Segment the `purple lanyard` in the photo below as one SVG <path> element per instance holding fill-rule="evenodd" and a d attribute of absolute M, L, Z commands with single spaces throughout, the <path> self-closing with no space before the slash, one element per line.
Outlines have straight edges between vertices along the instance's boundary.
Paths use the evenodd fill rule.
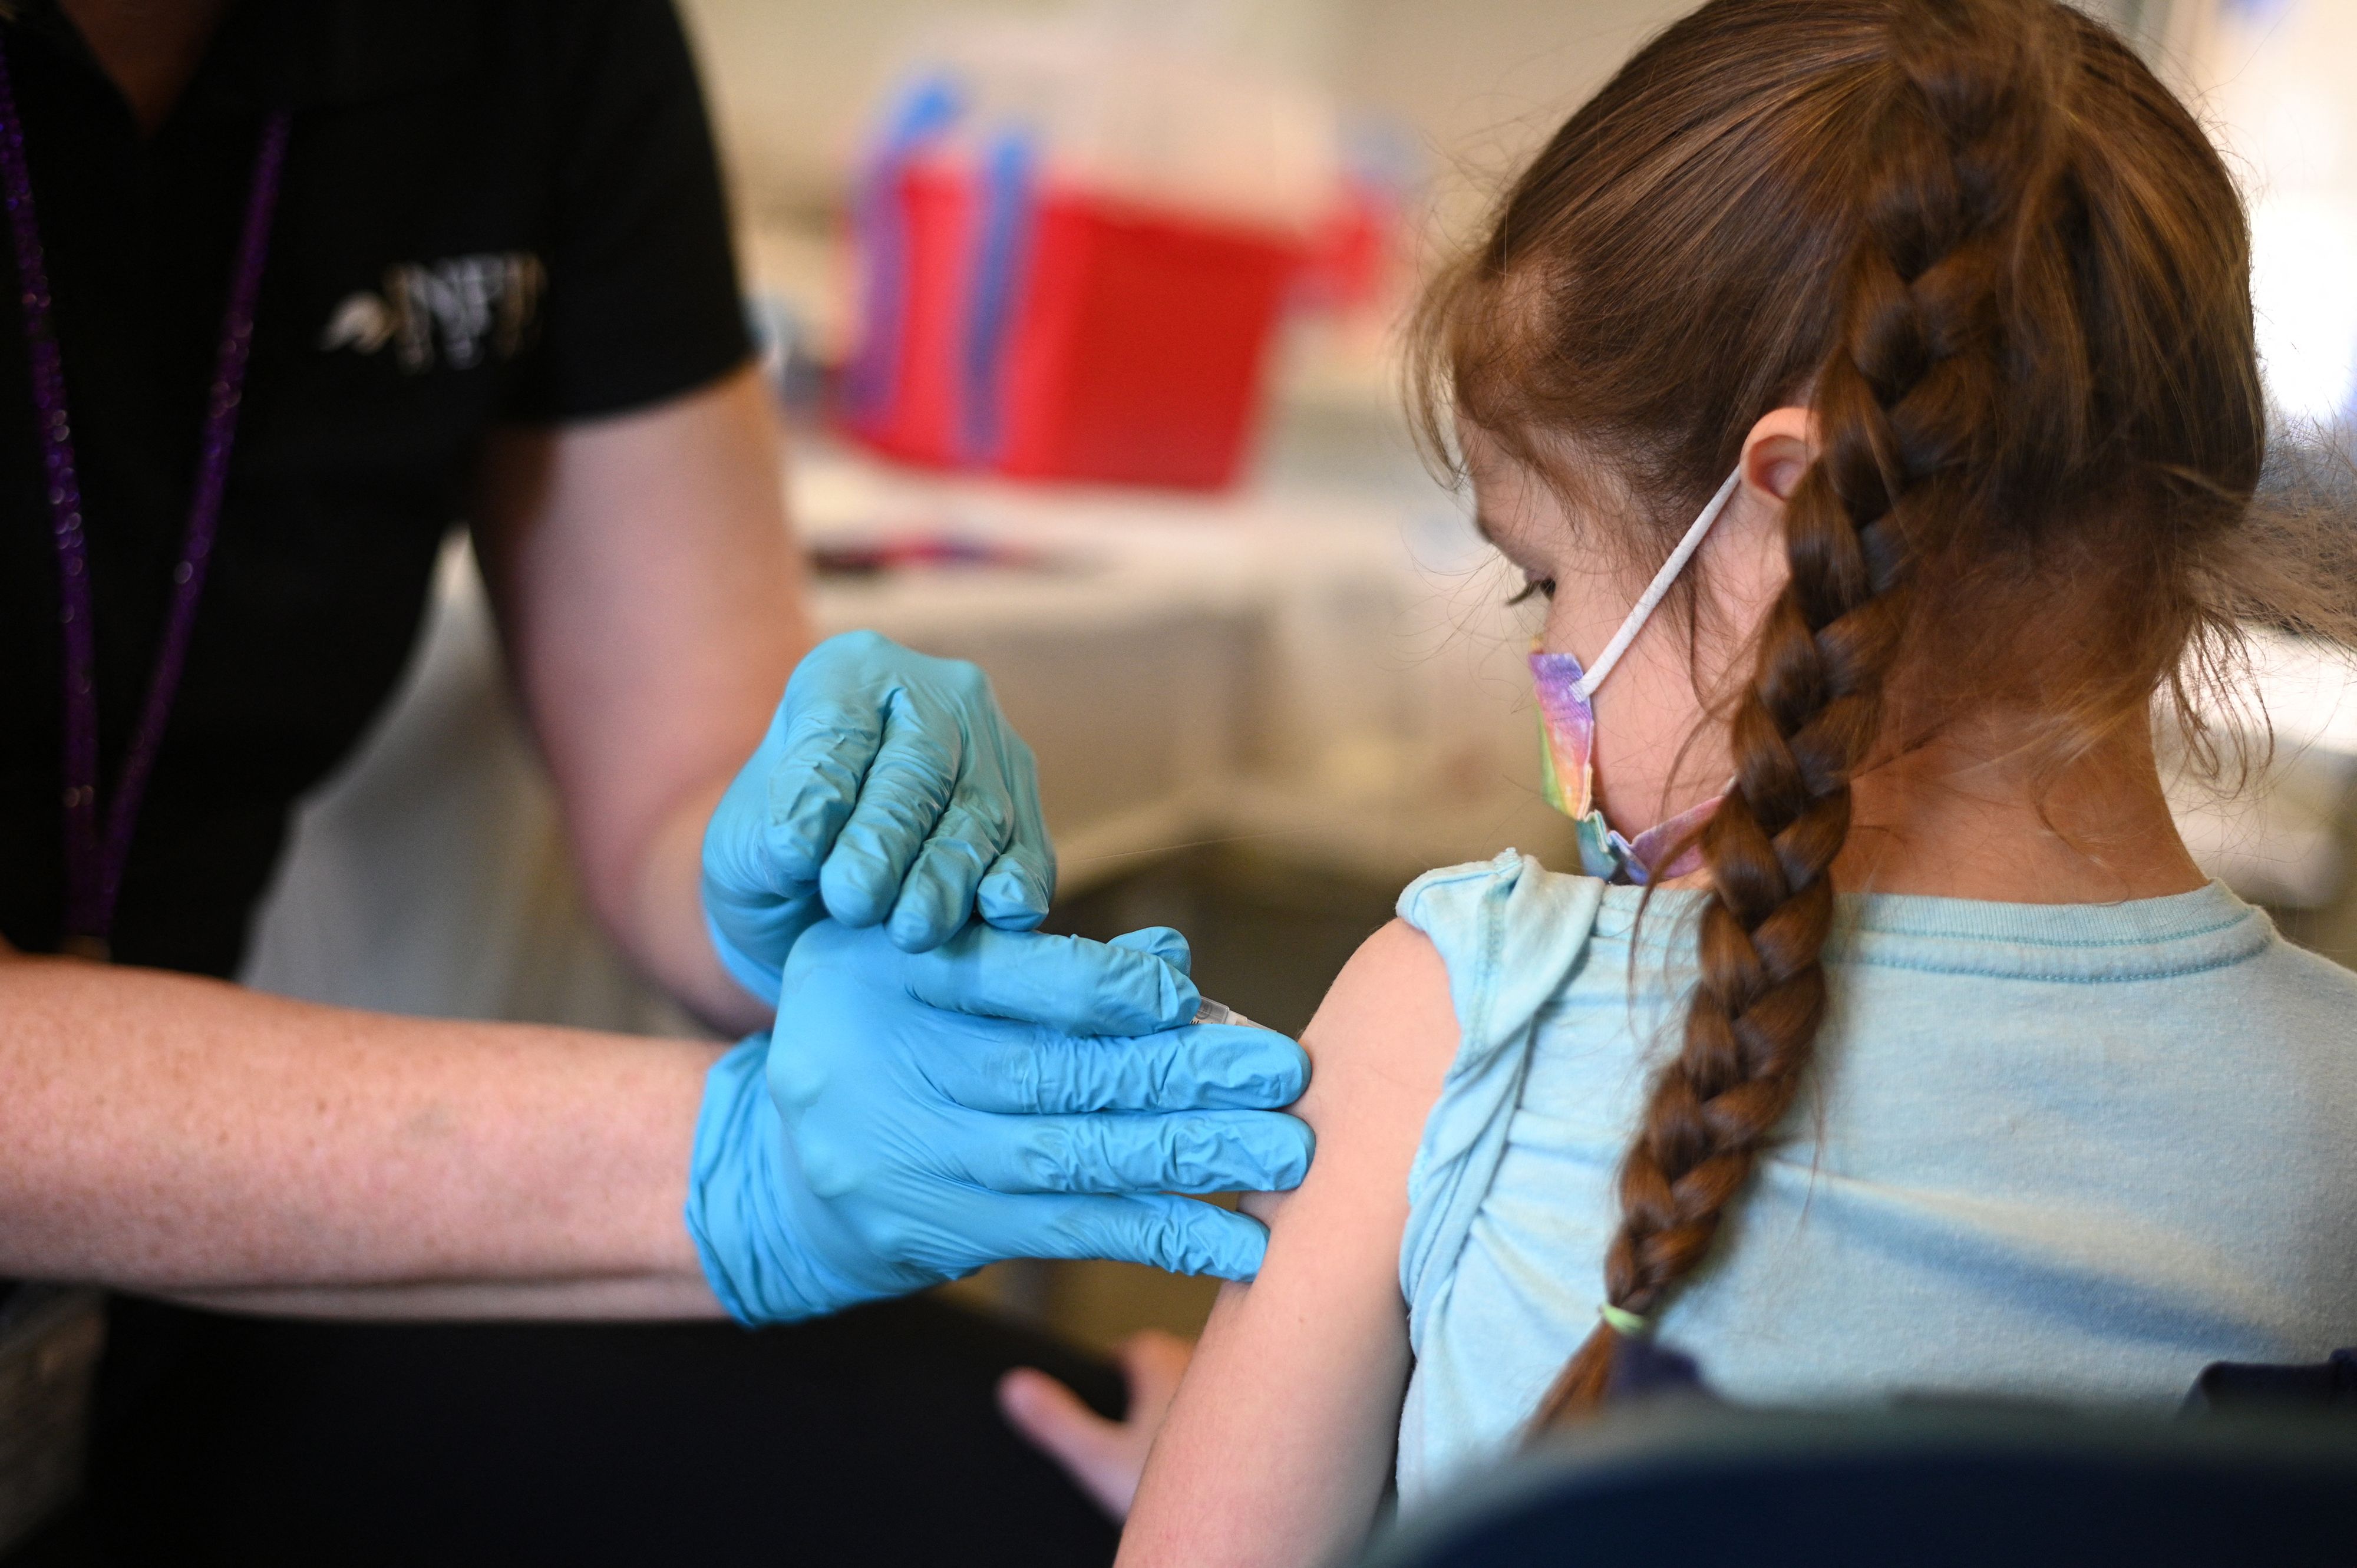
<path fill-rule="evenodd" d="M 31 382 L 59 564 L 64 667 L 64 842 L 67 886 L 64 950 L 103 959 L 135 817 L 180 678 L 214 538 L 249 355 L 254 309 L 289 129 L 289 114 L 281 109 L 266 120 L 257 152 L 202 432 L 197 477 L 164 635 L 129 749 L 102 821 L 98 789 L 100 752 L 91 599 L 82 513 L 59 344 L 51 319 L 51 299 L 24 148 L 23 130 L 4 50 L 0 48 L 0 193 L 11 223 Z"/>

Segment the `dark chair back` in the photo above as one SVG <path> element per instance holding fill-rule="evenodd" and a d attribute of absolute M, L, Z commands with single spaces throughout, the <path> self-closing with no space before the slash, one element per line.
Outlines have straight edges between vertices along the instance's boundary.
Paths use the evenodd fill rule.
<path fill-rule="evenodd" d="M 2194 1421 L 2083 1414 L 2041 1408 L 1922 1405 L 1850 1414 L 1748 1412 L 1687 1397 L 1640 1405 L 1546 1444 L 1376 1544 L 1365 1568 L 1490 1568 L 1566 1563 L 1613 1568 L 2212 1568 L 2243 1563 L 2294 1568 L 2357 1566 L 2357 1423 L 2308 1413 L 2216 1414 Z"/>

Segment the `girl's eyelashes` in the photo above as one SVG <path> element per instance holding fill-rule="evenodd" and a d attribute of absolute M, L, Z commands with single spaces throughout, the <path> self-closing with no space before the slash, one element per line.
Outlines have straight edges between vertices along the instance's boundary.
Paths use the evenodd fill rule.
<path fill-rule="evenodd" d="M 1529 577 L 1522 589 L 1506 600 L 1508 606 L 1518 606 L 1527 602 L 1536 596 L 1551 600 L 1555 596 L 1556 586 L 1555 579 L 1548 577 Z"/>

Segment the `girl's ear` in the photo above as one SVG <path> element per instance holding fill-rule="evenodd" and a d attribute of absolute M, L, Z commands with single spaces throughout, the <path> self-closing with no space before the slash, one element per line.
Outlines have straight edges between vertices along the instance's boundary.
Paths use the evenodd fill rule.
<path fill-rule="evenodd" d="M 1811 413 L 1804 407 L 1793 405 L 1776 408 L 1761 417 L 1746 436 L 1739 463 L 1743 487 L 1756 501 L 1778 507 L 1788 500 L 1817 452 Z"/>

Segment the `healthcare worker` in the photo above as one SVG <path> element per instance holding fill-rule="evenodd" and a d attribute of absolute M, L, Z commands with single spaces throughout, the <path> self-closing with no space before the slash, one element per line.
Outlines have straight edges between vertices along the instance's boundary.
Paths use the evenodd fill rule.
<path fill-rule="evenodd" d="M 1307 1164 L 1307 1133 L 1281 1114 L 1307 1069 L 1289 1041 L 1205 1024 L 1173 934 L 1109 947 L 1032 934 L 1053 886 L 1029 760 L 975 671 L 857 635 L 808 649 L 766 397 L 748 365 L 719 187 L 690 59 L 666 0 L 5 0 L 0 5 L 0 184 L 10 285 L 0 328 L 0 1276 L 115 1286 L 84 1504 L 36 1540 L 29 1561 L 338 1562 L 1086 1561 L 1110 1552 L 1109 1529 L 991 1413 L 994 1379 L 1024 1359 L 1106 1390 L 1102 1369 L 930 1305 L 859 1306 L 1014 1255 L 1106 1256 L 1240 1276 L 1263 1240 L 1252 1221 L 1169 1193 L 1290 1185 Z M 361 1015 L 264 997 L 227 985 L 298 798 L 349 752 L 402 671 L 444 533 L 467 520 L 594 907 L 638 964 L 740 1047 Z M 51 1294 L 18 1283 L 0 1302 L 0 1359 L 36 1318 L 59 1346 Z M 630 1327 L 545 1320 L 720 1317 L 745 1322 Z"/>

